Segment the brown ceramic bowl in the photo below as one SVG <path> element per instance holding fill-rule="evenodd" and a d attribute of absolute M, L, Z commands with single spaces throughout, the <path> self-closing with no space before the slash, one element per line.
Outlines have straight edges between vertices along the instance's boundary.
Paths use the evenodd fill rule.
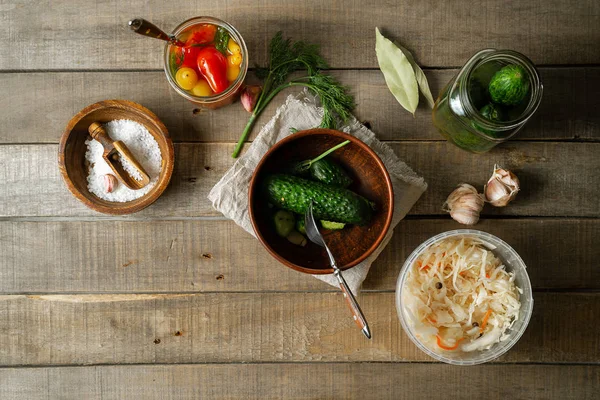
<path fill-rule="evenodd" d="M 251 180 L 249 192 L 249 211 L 252 224 L 258 239 L 271 254 L 275 258 L 286 266 L 305 273 L 318 274 L 328 274 L 333 272 L 325 252 L 322 248 L 310 242 L 304 247 L 292 244 L 288 240 L 277 235 L 272 220 L 272 210 L 267 207 L 267 202 L 262 193 L 261 184 L 264 177 L 273 173 L 280 173 L 295 162 L 313 158 L 346 139 L 352 141 L 329 156 L 343 167 L 355 181 L 349 189 L 376 203 L 377 210 L 369 224 L 365 226 L 350 225 L 339 231 L 322 231 L 328 245 L 342 270 L 353 267 L 365 259 L 380 245 L 390 226 L 393 213 L 393 189 L 389 175 L 382 161 L 369 147 L 357 138 L 338 131 L 326 129 L 313 129 L 295 133 L 276 143 L 263 157 L 257 167 Z"/>
<path fill-rule="evenodd" d="M 158 199 L 166 188 L 171 178 L 174 164 L 174 152 L 173 145 L 166 128 L 156 115 L 146 108 L 136 103 L 123 100 L 107 100 L 90 105 L 82 110 L 70 120 L 61 138 L 59 149 L 59 167 L 66 185 L 73 195 L 91 209 L 107 214 L 120 215 L 137 212 L 148 206 Z M 162 167 L 158 181 L 152 189 L 145 195 L 135 200 L 127 202 L 112 202 L 101 199 L 89 192 L 87 185 L 88 170 L 85 164 L 85 155 L 87 148 L 85 141 L 91 138 L 88 132 L 89 125 L 93 122 L 105 123 L 116 119 L 129 119 L 144 125 L 156 140 L 160 148 L 162 157 Z"/>

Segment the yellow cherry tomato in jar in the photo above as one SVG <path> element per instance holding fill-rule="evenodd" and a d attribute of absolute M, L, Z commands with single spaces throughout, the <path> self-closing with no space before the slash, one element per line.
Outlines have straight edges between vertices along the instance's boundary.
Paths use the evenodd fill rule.
<path fill-rule="evenodd" d="M 227 69 L 227 77 L 228 81 L 232 82 L 236 80 L 240 72 L 240 67 L 236 66 L 231 66 L 230 64 Z"/>
<path fill-rule="evenodd" d="M 202 97 L 206 97 L 210 96 L 214 94 L 209 85 L 207 81 L 203 79 L 200 79 L 195 86 L 191 90 L 193 95 L 195 96 Z"/>
<path fill-rule="evenodd" d="M 176 82 L 182 89 L 187 90 L 191 90 L 195 86 L 198 81 L 198 76 L 195 70 L 187 67 L 184 67 L 179 69 L 176 73 Z"/>
<path fill-rule="evenodd" d="M 228 64 L 231 66 L 238 66 L 240 65 L 242 61 L 242 57 L 241 54 L 237 53 L 227 56 L 227 58 Z"/>
<path fill-rule="evenodd" d="M 232 39 L 230 38 L 228 42 L 228 49 L 231 54 L 240 54 L 241 56 L 241 49 L 239 45 Z"/>

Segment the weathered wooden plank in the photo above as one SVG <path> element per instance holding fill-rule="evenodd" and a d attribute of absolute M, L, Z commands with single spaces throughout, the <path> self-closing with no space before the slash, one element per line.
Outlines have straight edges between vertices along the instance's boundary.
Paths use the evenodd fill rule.
<path fill-rule="evenodd" d="M 212 291 L 334 291 L 338 290 L 311 277 L 286 268 L 270 256 L 254 238 L 230 221 L 188 221 L 183 221 L 9 222 L 0 222 L 0 293 L 10 294 L 23 293 L 183 292 Z M 596 268 L 600 253 L 600 220 L 527 219 L 493 220 L 483 220 L 475 228 L 498 235 L 512 245 L 526 262 L 533 287 L 537 289 L 600 289 L 600 269 Z M 404 220 L 396 230 L 394 238 L 375 263 L 364 285 L 365 290 L 394 291 L 400 269 L 408 256 L 422 241 L 441 232 L 461 227 L 453 220 Z"/>
<path fill-rule="evenodd" d="M 369 341 L 360 334 L 350 316 L 340 293 L 212 293 L 208 294 L 140 295 L 74 295 L 4 296 L 0 299 L 0 361 L 2 365 L 62 365 L 85 364 L 244 362 L 307 361 L 318 362 L 363 361 L 432 361 L 414 346 L 402 330 L 396 316 L 394 293 L 363 293 L 359 300 L 373 333 L 373 339 Z M 583 363 L 597 363 L 600 355 L 600 341 L 594 321 L 600 318 L 600 294 L 536 293 L 534 313 L 530 325 L 518 344 L 498 362 Z"/>
<path fill-rule="evenodd" d="M 0 20 L 5 27 L 0 34 L 0 68 L 7 70 L 36 69 L 94 69 L 161 68 L 163 44 L 132 34 L 126 27 L 128 19 L 140 15 L 150 19 L 168 31 L 184 20 L 196 15 L 209 15 L 225 19 L 237 27 L 247 42 L 252 61 L 262 63 L 266 59 L 267 43 L 276 31 L 283 30 L 289 35 L 321 45 L 323 52 L 333 67 L 376 67 L 374 44 L 374 27 L 380 26 L 384 32 L 413 50 L 422 64 L 428 66 L 460 66 L 475 52 L 485 47 L 509 48 L 524 52 L 537 64 L 579 64 L 600 62 L 600 52 L 597 44 L 600 40 L 600 12 L 598 2 L 593 0 L 573 2 L 535 0 L 523 1 L 483 0 L 472 2 L 407 1 L 390 3 L 381 1 L 346 1 L 324 2 L 317 0 L 301 2 L 268 0 L 248 7 L 248 3 L 237 0 L 177 4 L 176 8 L 165 2 L 136 0 L 99 2 L 83 2 L 76 7 L 66 0 L 43 3 L 27 0 L 15 0 L 3 5 Z"/>
<path fill-rule="evenodd" d="M 5 400 L 27 399 L 33 400 L 53 398 L 99 400 L 144 399 L 201 399 L 208 398 L 231 399 L 263 399 L 267 398 L 286 399 L 408 399 L 445 400 L 449 398 L 463 398 L 465 394 L 493 400 L 512 398 L 534 399 L 589 400 L 596 398 L 600 379 L 600 367 L 595 365 L 516 365 L 507 366 L 486 365 L 475 368 L 454 368 L 438 364 L 366 363 L 321 364 L 163 365 L 106 366 L 38 368 L 0 368 L 0 397 Z"/>
<path fill-rule="evenodd" d="M 600 210 L 596 190 L 600 185 L 600 175 L 596 173 L 600 165 L 600 143 L 509 143 L 483 155 L 474 155 L 461 150 L 446 142 L 403 142 L 391 144 L 396 153 L 426 179 L 430 187 L 410 213 L 418 215 L 441 215 L 441 208 L 448 194 L 461 182 L 468 182 L 482 188 L 496 163 L 513 170 L 521 179 L 522 189 L 516 200 L 504 209 L 486 207 L 483 214 L 529 216 L 599 216 Z M 93 211 L 88 209 L 71 195 L 62 181 L 57 166 L 56 145 L 5 145 L 0 147 L 0 159 L 6 164 L 0 171 L 0 216 L 99 216 Z M 175 169 L 170 186 L 154 205 L 136 214 L 136 217 L 191 217 L 217 215 L 206 198 L 209 191 L 234 161 L 230 156 L 233 144 L 176 144 Z"/>
<path fill-rule="evenodd" d="M 0 84 L 5 94 L 0 100 L 0 109 L 5 110 L 0 116 L 0 143 L 57 143 L 69 119 L 82 108 L 96 101 L 112 98 L 124 98 L 141 103 L 153 110 L 166 125 L 175 141 L 208 142 L 237 141 L 249 116 L 238 103 L 221 110 L 208 110 L 194 113 L 195 106 L 170 90 L 162 72 L 58 72 L 54 73 L 0 73 Z M 538 113 L 515 139 L 540 140 L 583 139 L 600 141 L 600 116 L 594 110 L 600 109 L 600 67 L 581 68 L 539 68 L 546 90 Z M 357 103 L 355 113 L 360 120 L 369 122 L 382 140 L 443 140 L 431 122 L 430 112 L 423 104 L 415 117 L 403 110 L 389 92 L 380 71 L 362 70 L 358 71 L 333 71 L 334 75 L 354 93 Z M 458 70 L 426 70 L 433 94 L 437 94 Z M 291 89 L 275 99 L 260 119 L 257 128 L 274 114 L 274 109 L 283 103 L 287 93 L 294 93 Z M 30 117 L 35 109 L 36 118 Z M 40 103 L 39 98 L 47 99 Z"/>

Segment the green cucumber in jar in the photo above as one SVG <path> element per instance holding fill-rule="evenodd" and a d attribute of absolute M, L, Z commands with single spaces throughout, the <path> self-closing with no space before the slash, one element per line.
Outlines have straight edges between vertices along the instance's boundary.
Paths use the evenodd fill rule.
<path fill-rule="evenodd" d="M 268 200 L 280 208 L 303 215 L 313 201 L 313 214 L 316 219 L 334 221 L 359 225 L 366 225 L 372 218 L 374 206 L 370 201 L 348 189 L 330 186 L 323 183 L 308 180 L 292 175 L 276 174 L 267 177 L 263 182 L 263 188 Z"/>
<path fill-rule="evenodd" d="M 504 121 L 506 117 L 505 118 L 505 113 L 501 106 L 491 103 L 490 103 L 481 108 L 480 112 L 481 116 L 488 120 L 493 122 L 497 122 Z"/>
<path fill-rule="evenodd" d="M 505 110 L 499 105 L 492 103 L 488 103 L 480 109 L 480 115 L 485 119 L 491 122 L 497 123 L 506 120 L 506 115 Z M 472 124 L 473 128 L 491 137 L 496 138 L 502 137 L 503 132 L 499 131 L 496 131 L 482 127 L 477 123 L 473 121 Z"/>
<path fill-rule="evenodd" d="M 310 176 L 315 180 L 330 185 L 345 188 L 351 185 L 352 179 L 340 165 L 328 158 L 324 158 L 311 164 L 309 171 Z"/>
<path fill-rule="evenodd" d="M 490 81 L 488 88 L 489 95 L 493 102 L 500 104 L 511 106 L 519 105 L 525 98 L 529 92 L 530 84 L 529 76 L 522 66 L 512 64 L 503 67 L 494 75 Z"/>

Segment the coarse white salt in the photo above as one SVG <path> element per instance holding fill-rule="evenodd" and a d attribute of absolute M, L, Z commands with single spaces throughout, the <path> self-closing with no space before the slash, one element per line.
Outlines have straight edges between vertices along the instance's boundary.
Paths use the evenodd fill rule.
<path fill-rule="evenodd" d="M 84 158 L 89 162 L 88 180 L 88 190 L 95 195 L 104 200 L 116 202 L 125 202 L 134 200 L 147 194 L 155 185 L 160 174 L 162 163 L 160 147 L 154 138 L 144 126 L 134 121 L 121 119 L 111 121 L 103 125 L 107 133 L 115 141 L 120 140 L 125 144 L 150 177 L 149 184 L 138 190 L 130 189 L 120 182 L 110 194 L 105 191 L 104 174 L 115 174 L 102 156 L 104 151 L 103 145 L 94 139 L 86 140 L 87 150 Z M 129 162 L 119 157 L 124 169 L 135 179 L 141 180 L 141 176 Z"/>

